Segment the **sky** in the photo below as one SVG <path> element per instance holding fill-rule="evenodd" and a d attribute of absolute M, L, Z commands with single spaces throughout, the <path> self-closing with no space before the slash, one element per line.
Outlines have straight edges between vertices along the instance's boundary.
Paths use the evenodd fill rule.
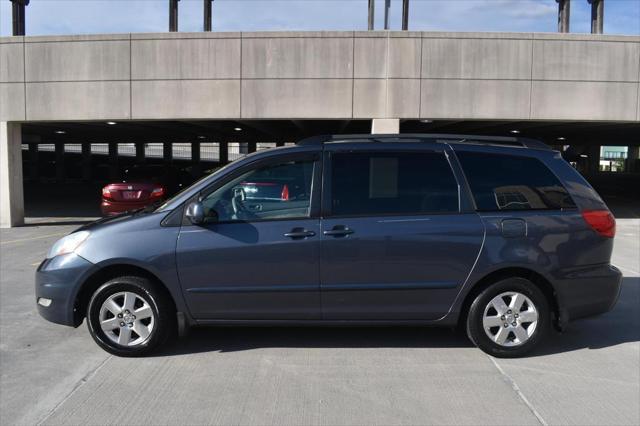
<path fill-rule="evenodd" d="M 163 32 L 168 30 L 168 0 L 32 0 L 26 10 L 26 35 L 46 35 L 143 32 Z M 215 31 L 330 30 L 367 30 L 367 0 L 213 0 L 213 27 Z M 553 32 L 557 30 L 557 0 L 411 0 L 409 29 L 427 31 L 486 31 Z M 640 35 L 640 0 L 605 0 L 604 34 Z M 179 31 L 202 31 L 203 0 L 180 0 L 179 5 Z M 590 6 L 586 0 L 571 0 L 571 33 L 590 33 Z M 0 0 L 0 35 L 11 35 L 11 0 Z M 392 0 L 390 12 L 391 29 L 401 29 L 402 0 Z M 376 29 L 383 29 L 384 0 L 376 0 Z"/>

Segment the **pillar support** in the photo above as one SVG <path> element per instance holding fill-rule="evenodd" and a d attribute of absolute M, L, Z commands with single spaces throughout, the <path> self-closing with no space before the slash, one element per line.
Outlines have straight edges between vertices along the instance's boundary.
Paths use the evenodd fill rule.
<path fill-rule="evenodd" d="M 375 0 L 369 0 L 368 5 L 368 30 L 374 30 L 375 24 Z"/>
<path fill-rule="evenodd" d="M 88 182 L 91 180 L 92 171 L 91 156 L 91 143 L 87 142 L 83 142 L 81 146 L 82 154 L 82 177 L 83 181 Z"/>
<path fill-rule="evenodd" d="M 21 141 L 22 143 L 21 126 L 19 123 L 11 123 L 0 120 L 0 227 L 5 228 L 17 226 L 24 224 L 24 203 Z"/>
<path fill-rule="evenodd" d="M 562 33 L 566 33 L 570 32 L 570 0 L 556 0 L 558 4 L 558 32 Z"/>
<path fill-rule="evenodd" d="M 38 150 L 39 146 L 38 143 L 29 143 L 29 164 L 30 162 L 29 178 L 34 181 L 38 181 Z"/>
<path fill-rule="evenodd" d="M 145 147 L 145 143 L 143 142 L 137 142 L 135 143 L 136 163 L 139 164 L 144 164 L 146 161 Z"/>
<path fill-rule="evenodd" d="M 118 178 L 118 144 L 111 141 L 108 145 L 108 155 L 109 175 L 109 179 L 113 180 Z"/>
<path fill-rule="evenodd" d="M 56 173 L 56 180 L 59 182 L 63 182 L 66 180 L 65 159 L 65 146 L 64 142 L 59 142 L 55 142 L 55 157 L 56 165 L 55 163 Z"/>
<path fill-rule="evenodd" d="M 409 18 L 409 0 L 403 0 L 402 11 L 402 28 L 403 32 L 408 30 Z"/>
<path fill-rule="evenodd" d="M 204 14 L 203 31 L 208 32 L 212 31 L 212 1 L 214 0 L 203 0 L 204 6 L 203 10 Z"/>
<path fill-rule="evenodd" d="M 165 163 L 171 163 L 173 159 L 173 146 L 171 142 L 164 142 L 163 145 L 163 159 Z"/>
<path fill-rule="evenodd" d="M 633 146 L 628 146 L 627 151 L 627 158 L 625 168 L 625 172 L 630 172 L 635 173 L 640 172 L 640 146 L 637 145 Z"/>
<path fill-rule="evenodd" d="M 219 142 L 219 161 L 220 165 L 224 165 L 228 163 L 229 161 L 228 153 L 229 143 L 225 141 L 226 142 Z"/>
<path fill-rule="evenodd" d="M 591 34 L 603 34 L 604 5 L 604 0 L 587 0 L 591 5 Z"/>
<path fill-rule="evenodd" d="M 372 119 L 372 127 L 371 134 L 396 134 L 400 133 L 400 119 Z"/>
<path fill-rule="evenodd" d="M 169 0 L 169 31 L 172 32 L 177 32 L 178 30 L 178 1 L 180 0 Z"/>
<path fill-rule="evenodd" d="M 598 145 L 589 145 L 587 149 L 588 162 L 587 173 L 591 175 L 598 173 L 600 169 L 600 157 L 601 147 Z"/>

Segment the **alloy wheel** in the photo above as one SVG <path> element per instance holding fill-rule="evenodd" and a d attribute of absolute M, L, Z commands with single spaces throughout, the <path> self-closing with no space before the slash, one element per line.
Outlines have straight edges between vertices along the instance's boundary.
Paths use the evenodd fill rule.
<path fill-rule="evenodd" d="M 484 310 L 483 319 L 483 328 L 486 334 L 492 341 L 501 346 L 508 347 L 512 347 L 521 345 L 528 341 L 533 335 L 537 327 L 539 315 L 537 309 L 530 299 L 522 293 L 516 292 L 504 292 L 493 298 L 487 305 Z"/>

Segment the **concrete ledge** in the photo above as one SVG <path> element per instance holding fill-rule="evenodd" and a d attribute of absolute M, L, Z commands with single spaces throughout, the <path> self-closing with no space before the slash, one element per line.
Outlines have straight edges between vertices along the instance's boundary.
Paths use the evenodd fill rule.
<path fill-rule="evenodd" d="M 257 119 L 264 118 L 287 118 L 316 119 L 331 118 L 340 119 L 352 117 L 352 81 L 345 79 L 297 79 L 293 80 L 281 79 L 275 80 L 242 80 L 242 107 L 241 118 Z"/>
<path fill-rule="evenodd" d="M 108 81 L 106 82 L 82 82 L 26 83 L 27 114 L 26 112 L 26 120 L 82 120 L 105 119 L 126 119 L 131 118 L 130 109 L 130 81 Z"/>
<path fill-rule="evenodd" d="M 437 78 L 504 79 L 527 79 L 531 78 L 532 54 L 532 42 L 528 40 L 498 39 L 492 40 L 469 39 L 424 39 L 422 50 L 422 78 Z"/>
<path fill-rule="evenodd" d="M 240 78 L 240 59 L 241 43 L 239 38 L 232 39 L 222 38 L 211 38 L 209 39 L 177 39 L 155 40 L 132 40 L 131 45 L 131 76 L 132 80 L 153 79 L 209 79 Z"/>
<path fill-rule="evenodd" d="M 126 40 L 130 40 L 131 36 L 129 33 L 122 33 L 120 34 L 91 34 L 69 35 L 58 35 L 36 36 L 30 36 L 24 37 L 25 43 L 62 42 L 91 41 L 107 41 Z"/>
<path fill-rule="evenodd" d="M 0 83 L 0 121 L 22 121 L 26 119 L 25 114 L 25 84 L 21 82 L 17 83 Z"/>
<path fill-rule="evenodd" d="M 25 45 L 26 81 L 31 82 L 116 80 L 130 80 L 130 40 L 122 40 L 78 41 L 72 43 L 52 41 L 44 43 L 31 42 Z"/>
<path fill-rule="evenodd" d="M 240 114 L 240 80 L 161 80 L 157 81 L 132 81 L 132 119 L 178 119 L 182 118 L 203 119 L 238 118 Z"/>
<path fill-rule="evenodd" d="M 530 104 L 530 81 L 502 80 L 422 80 L 420 118 L 438 118 L 487 119 L 498 118 L 507 119 L 528 119 Z"/>
<path fill-rule="evenodd" d="M 532 85 L 531 106 L 531 119 L 600 120 L 632 121 L 637 119 L 638 83 L 586 82 L 549 81 L 533 81 Z"/>
<path fill-rule="evenodd" d="M 332 37 L 330 38 L 267 38 L 247 39 L 243 40 L 242 51 L 242 78 L 351 78 L 353 74 L 353 38 L 340 38 Z"/>
<path fill-rule="evenodd" d="M 241 38 L 241 32 L 165 32 L 163 33 L 131 33 L 131 40 L 155 40 L 188 39 L 218 39 L 237 38 Z"/>
<path fill-rule="evenodd" d="M 0 45 L 0 82 L 20 82 L 24 81 L 24 45 L 21 43 L 5 43 Z"/>
<path fill-rule="evenodd" d="M 640 58 L 640 43 L 616 43 L 596 41 L 536 40 L 533 45 L 533 59 L 532 78 L 536 80 L 574 80 L 597 81 L 622 81 L 637 82 L 639 78 Z M 615 62 L 616 66 L 612 66 Z"/>
<path fill-rule="evenodd" d="M 7 44 L 20 43 L 24 43 L 25 36 L 6 36 L 4 37 L 0 37 L 0 44 Z"/>

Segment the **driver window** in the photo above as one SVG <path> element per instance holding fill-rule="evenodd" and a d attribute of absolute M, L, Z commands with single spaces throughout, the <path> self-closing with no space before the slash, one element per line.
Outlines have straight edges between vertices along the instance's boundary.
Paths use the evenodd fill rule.
<path fill-rule="evenodd" d="M 205 197 L 202 201 L 205 212 L 205 216 L 219 222 L 245 221 L 310 217 L 311 192 L 314 162 L 312 159 L 302 161 L 292 161 L 260 167 L 247 172 L 232 180 Z"/>

